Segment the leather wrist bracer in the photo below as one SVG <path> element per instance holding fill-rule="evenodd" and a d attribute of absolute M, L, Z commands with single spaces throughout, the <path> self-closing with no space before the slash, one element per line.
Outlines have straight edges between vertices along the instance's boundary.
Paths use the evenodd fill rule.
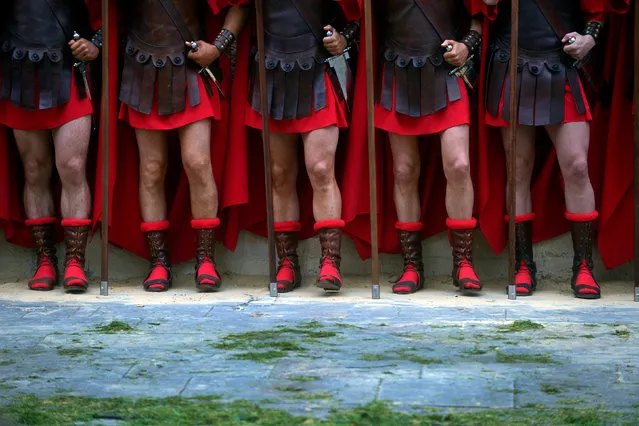
<path fill-rule="evenodd" d="M 103 40 L 103 30 L 101 26 L 94 34 L 91 39 L 91 43 L 93 43 L 100 51 L 102 50 Z"/>
<path fill-rule="evenodd" d="M 481 36 L 476 30 L 471 30 L 462 38 L 461 43 L 465 44 L 468 48 L 469 52 L 472 52 L 479 48 L 481 44 Z"/>
<path fill-rule="evenodd" d="M 235 41 L 235 37 L 231 31 L 225 28 L 223 28 L 218 35 L 213 43 L 214 46 L 219 50 L 221 54 L 225 52 L 233 43 Z"/>
<path fill-rule="evenodd" d="M 598 41 L 602 28 L 602 24 L 598 22 L 594 21 L 592 21 L 587 23 L 585 28 L 584 35 L 588 35 L 592 36 L 596 44 Z"/>
<path fill-rule="evenodd" d="M 345 39 L 348 46 L 355 44 L 359 41 L 360 29 L 360 25 L 358 21 L 350 21 L 345 27 L 341 34 Z"/>

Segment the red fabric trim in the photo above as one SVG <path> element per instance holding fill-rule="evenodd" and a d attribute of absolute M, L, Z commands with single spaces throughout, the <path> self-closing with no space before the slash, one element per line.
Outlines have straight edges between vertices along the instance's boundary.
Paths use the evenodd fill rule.
<path fill-rule="evenodd" d="M 574 213 L 566 212 L 565 215 L 566 219 L 572 222 L 588 222 L 593 221 L 597 219 L 599 215 L 597 211 L 596 210 L 592 212 L 584 214 L 580 213 Z"/>
<path fill-rule="evenodd" d="M 219 120 L 222 114 L 219 93 L 216 88 L 213 88 L 213 95 L 209 97 L 200 76 L 198 76 L 198 83 L 200 94 L 200 104 L 191 107 L 187 91 L 184 111 L 169 115 L 160 115 L 158 111 L 158 89 L 156 85 L 151 114 L 144 114 L 133 109 L 122 103 L 120 107 L 118 118 L 123 121 L 127 122 L 131 127 L 135 128 L 151 130 L 168 130 L 180 128 L 184 126 L 204 119 L 211 118 Z"/>
<path fill-rule="evenodd" d="M 467 220 L 458 220 L 447 218 L 446 220 L 446 224 L 449 229 L 454 230 L 472 229 L 476 228 L 477 224 L 477 220 L 474 218 Z"/>
<path fill-rule="evenodd" d="M 62 219 L 61 224 L 64 227 L 71 227 L 86 226 L 91 225 L 92 222 L 91 219 Z"/>
<path fill-rule="evenodd" d="M 274 228 L 275 232 L 299 232 L 301 229 L 301 223 L 297 221 L 288 221 L 286 222 L 275 222 L 274 224 Z"/>
<path fill-rule="evenodd" d="M 568 81 L 565 85 L 564 108 L 564 119 L 561 124 L 564 124 L 574 122 L 581 122 L 592 121 L 592 117 L 590 107 L 587 101 L 585 102 L 586 106 L 586 112 L 583 114 L 579 114 Z M 499 127 L 508 127 L 509 123 L 503 119 L 504 95 L 506 88 L 504 87 L 500 101 L 497 117 L 493 117 L 487 110 L 485 114 L 485 121 L 488 126 Z M 581 81 L 579 83 L 584 101 L 586 98 Z"/>
<path fill-rule="evenodd" d="M 399 222 L 399 220 L 396 224 L 395 229 L 410 232 L 417 232 L 422 230 L 423 228 L 423 223 L 419 222 Z"/>
<path fill-rule="evenodd" d="M 51 224 L 53 224 L 58 220 L 54 217 L 46 217 L 42 218 L 30 219 L 25 220 L 25 225 L 28 226 L 33 226 Z"/>
<path fill-rule="evenodd" d="M 523 223 L 529 221 L 533 221 L 535 218 L 535 213 L 526 213 L 528 214 L 517 215 L 515 219 L 515 223 Z M 509 221 L 509 217 L 507 214 L 504 218 L 504 219 L 507 223 Z"/>
<path fill-rule="evenodd" d="M 140 228 L 141 232 L 145 233 L 153 231 L 160 231 L 167 230 L 169 227 L 169 222 L 170 221 L 166 220 L 165 221 L 149 222 L 145 222 L 141 223 Z"/>
<path fill-rule="evenodd" d="M 332 220 L 327 220 L 319 221 L 314 224 L 314 229 L 315 231 L 319 231 L 321 229 L 332 229 L 336 228 L 339 229 L 344 228 L 345 224 L 345 221 L 340 219 L 334 219 Z"/>
<path fill-rule="evenodd" d="M 71 77 L 71 90 L 69 102 L 65 104 L 52 108 L 44 109 L 27 110 L 16 106 L 8 101 L 0 100 L 0 124 L 3 124 L 13 129 L 28 130 L 48 130 L 57 128 L 67 123 L 84 116 L 92 114 L 93 110 L 91 102 L 88 98 L 80 99 L 78 95 L 74 77 Z M 39 105 L 39 92 L 37 75 L 36 71 L 34 78 L 34 101 L 36 106 Z M 94 88 L 92 94 L 96 95 Z"/>
<path fill-rule="evenodd" d="M 191 225 L 193 229 L 212 229 L 217 228 L 220 224 L 220 219 L 218 218 L 215 218 L 211 219 L 192 219 L 191 221 Z"/>
<path fill-rule="evenodd" d="M 325 74 L 326 96 L 327 106 L 319 111 L 312 111 L 310 116 L 297 119 L 283 120 L 276 120 L 270 119 L 269 124 L 269 129 L 271 132 L 292 134 L 305 133 L 315 130 L 335 125 L 339 128 L 348 128 L 348 121 L 346 107 L 343 102 L 339 102 L 331 82 L 327 74 Z M 262 126 L 262 118 L 260 114 L 252 108 L 249 103 L 246 109 L 245 120 L 245 124 L 250 127 L 261 130 Z"/>
<path fill-rule="evenodd" d="M 470 106 L 469 99 L 466 87 L 461 78 L 458 78 L 458 84 L 462 95 L 461 99 L 452 102 L 448 102 L 445 108 L 432 114 L 420 117 L 410 117 L 396 112 L 395 92 L 396 88 L 393 88 L 393 109 L 389 111 L 379 104 L 375 104 L 375 124 L 376 128 L 401 135 L 422 135 L 435 134 L 457 126 L 470 124 Z"/>

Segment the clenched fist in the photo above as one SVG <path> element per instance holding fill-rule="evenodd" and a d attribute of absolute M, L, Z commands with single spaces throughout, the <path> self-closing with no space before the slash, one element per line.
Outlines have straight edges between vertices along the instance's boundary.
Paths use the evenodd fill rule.
<path fill-rule="evenodd" d="M 334 56 L 343 54 L 347 46 L 347 41 L 336 29 L 329 25 L 328 25 L 323 28 L 326 32 L 331 31 L 332 35 L 324 38 L 323 41 L 324 46 L 330 54 Z"/>
<path fill-rule="evenodd" d="M 91 42 L 83 38 L 76 40 L 72 40 L 67 44 L 70 46 L 73 56 L 80 61 L 85 62 L 89 62 L 93 61 L 98 57 L 99 53 L 99 49 Z"/>
<path fill-rule="evenodd" d="M 563 43 L 567 43 L 572 37 L 576 40 L 571 44 L 566 44 L 564 48 L 564 52 L 576 60 L 580 60 L 586 57 L 595 45 L 595 41 L 593 37 L 589 35 L 585 35 L 585 36 L 575 32 L 572 32 L 565 35 L 562 40 Z"/>
<path fill-rule="evenodd" d="M 453 47 L 452 50 L 446 52 L 443 56 L 445 61 L 451 65 L 455 67 L 459 67 L 465 63 L 468 57 L 469 53 L 468 47 L 463 43 L 451 40 L 445 40 L 441 46 L 445 48 L 449 45 Z"/>
<path fill-rule="evenodd" d="M 202 67 L 207 67 L 220 57 L 220 52 L 217 47 L 201 40 L 197 40 L 198 51 L 189 50 L 187 57 L 192 60 Z M 188 42 L 185 44 L 190 50 L 191 46 Z"/>

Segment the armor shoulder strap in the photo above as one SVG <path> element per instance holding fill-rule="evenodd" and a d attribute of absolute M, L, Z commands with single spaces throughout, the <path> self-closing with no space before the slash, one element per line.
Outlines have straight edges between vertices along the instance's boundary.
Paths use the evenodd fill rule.
<path fill-rule="evenodd" d="M 445 18 L 442 14 L 447 8 L 439 7 L 431 0 L 415 0 L 415 3 L 420 9 L 437 33 L 443 43 L 444 40 L 454 38 L 454 30 L 451 28 L 445 28 L 445 24 L 451 20 Z M 456 1 L 454 0 L 445 0 L 448 1 Z"/>
<path fill-rule="evenodd" d="M 188 28 L 185 21 L 183 16 L 175 6 L 172 0 L 158 0 L 165 11 L 175 26 L 178 31 L 185 42 L 189 42 L 195 40 L 192 33 Z"/>
<path fill-rule="evenodd" d="M 301 4 L 299 0 L 291 0 L 291 2 L 295 7 L 306 23 L 318 41 L 319 44 L 321 44 L 325 36 L 323 29 L 324 25 L 321 21 L 321 16 L 309 12 L 308 8 Z"/>
<path fill-rule="evenodd" d="M 565 24 L 560 18 L 556 12 L 557 12 L 556 6 L 554 0 L 536 0 L 536 3 L 542 14 L 548 22 L 557 36 L 561 40 L 569 31 Z"/>

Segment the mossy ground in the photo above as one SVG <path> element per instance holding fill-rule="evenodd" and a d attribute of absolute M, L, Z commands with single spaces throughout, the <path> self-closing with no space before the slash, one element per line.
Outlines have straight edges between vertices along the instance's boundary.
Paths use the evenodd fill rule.
<path fill-rule="evenodd" d="M 15 399 L 10 405 L 3 407 L 3 419 L 33 426 L 81 425 L 86 424 L 99 425 L 101 420 L 117 420 L 119 425 L 135 426 L 194 425 L 266 425 L 289 426 L 306 425 L 311 426 L 364 425 L 386 426 L 405 425 L 481 425 L 485 426 L 500 425 L 518 426 L 533 425 L 635 425 L 636 414 L 606 411 L 600 407 L 579 409 L 571 408 L 552 409 L 536 406 L 527 409 L 507 410 L 487 410 L 444 413 L 426 410 L 418 414 L 409 414 L 395 410 L 385 403 L 377 402 L 349 410 L 334 410 L 324 419 L 294 416 L 283 411 L 266 408 L 247 402 L 222 403 L 218 397 L 210 396 L 188 399 L 179 397 L 159 399 L 139 399 L 135 400 L 123 398 L 99 399 L 83 397 L 58 396 L 54 399 L 39 399 L 33 396 L 26 396 Z M 316 399 L 322 395 L 307 395 Z M 299 394 L 301 400 L 305 394 Z"/>

